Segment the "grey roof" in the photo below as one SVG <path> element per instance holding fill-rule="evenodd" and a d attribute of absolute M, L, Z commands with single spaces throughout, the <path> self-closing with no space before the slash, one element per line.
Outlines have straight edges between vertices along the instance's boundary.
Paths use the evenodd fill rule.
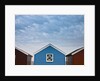
<path fill-rule="evenodd" d="M 26 52 L 21 49 L 20 49 L 17 47 L 14 48 L 21 52 L 25 54 L 26 55 L 33 56 L 31 55 L 30 54 Z"/>
<path fill-rule="evenodd" d="M 50 46 L 54 48 L 60 52 L 64 54 L 67 54 L 61 50 L 53 45 L 54 44 L 49 43 L 49 44 L 43 47 L 34 53 L 35 54 L 41 51 Z"/>
<path fill-rule="evenodd" d="M 75 54 L 79 52 L 84 49 L 84 47 L 80 47 L 82 48 L 79 48 L 68 54 L 65 56 L 70 56 Z"/>

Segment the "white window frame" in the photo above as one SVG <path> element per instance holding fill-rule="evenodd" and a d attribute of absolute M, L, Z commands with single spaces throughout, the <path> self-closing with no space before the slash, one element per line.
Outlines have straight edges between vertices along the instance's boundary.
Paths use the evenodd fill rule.
<path fill-rule="evenodd" d="M 46 62 L 53 62 L 54 60 L 54 55 L 51 53 L 47 53 L 46 56 Z M 52 55 L 52 61 L 48 61 L 47 59 L 47 55 L 50 54 Z"/>

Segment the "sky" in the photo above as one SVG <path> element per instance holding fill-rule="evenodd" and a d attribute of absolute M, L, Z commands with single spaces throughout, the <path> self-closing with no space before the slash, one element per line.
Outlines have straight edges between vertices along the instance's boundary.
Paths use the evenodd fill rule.
<path fill-rule="evenodd" d="M 15 18 L 15 46 L 23 50 L 32 55 L 34 55 L 36 51 L 37 51 L 48 44 L 52 44 L 67 54 L 81 47 L 84 47 L 84 15 L 16 15 Z"/>

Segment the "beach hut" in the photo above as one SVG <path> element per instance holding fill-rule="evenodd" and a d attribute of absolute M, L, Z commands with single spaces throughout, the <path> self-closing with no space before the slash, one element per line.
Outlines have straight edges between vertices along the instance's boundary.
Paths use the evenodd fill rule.
<path fill-rule="evenodd" d="M 65 53 L 61 51 L 63 50 L 58 49 L 58 48 L 51 44 L 49 44 L 47 45 L 41 49 L 36 53 L 35 52 L 34 59 L 34 65 L 65 65 Z"/>
<path fill-rule="evenodd" d="M 16 47 L 15 50 L 15 65 L 31 65 L 32 59 L 32 55 L 31 55 L 24 51 Z"/>
<path fill-rule="evenodd" d="M 67 55 L 66 56 L 66 64 L 69 65 L 84 65 L 84 48 L 82 48 L 84 47 L 80 48 L 72 52 Z"/>

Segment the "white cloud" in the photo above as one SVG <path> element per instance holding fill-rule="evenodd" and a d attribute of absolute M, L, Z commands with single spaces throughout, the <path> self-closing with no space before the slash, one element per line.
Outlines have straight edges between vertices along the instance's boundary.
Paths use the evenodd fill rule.
<path fill-rule="evenodd" d="M 76 48 L 83 46 L 84 42 L 84 23 L 81 18 L 81 17 L 76 16 L 70 17 L 72 16 L 17 16 L 16 21 L 16 27 L 17 27 L 15 32 L 16 32 L 16 46 L 17 46 L 27 51 L 31 54 L 32 54 L 40 48 L 45 45 L 49 43 L 51 43 L 57 46 L 63 51 L 67 53 L 70 51 L 71 51 Z M 19 27 L 18 29 L 17 24 Z M 21 26 L 21 30 L 20 28 Z"/>

